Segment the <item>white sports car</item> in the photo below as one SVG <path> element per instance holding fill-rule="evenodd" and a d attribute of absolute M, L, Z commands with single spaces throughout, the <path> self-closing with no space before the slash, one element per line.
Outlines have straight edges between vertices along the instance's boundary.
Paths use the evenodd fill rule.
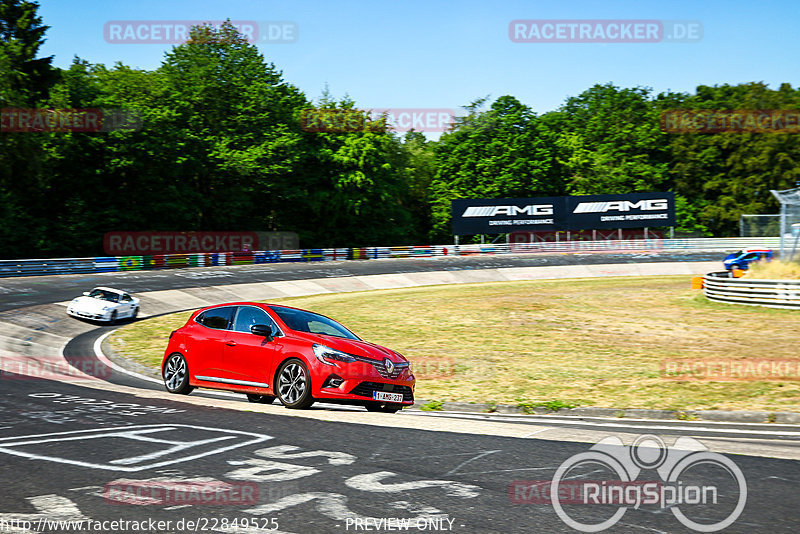
<path fill-rule="evenodd" d="M 126 318 L 135 318 L 138 314 L 140 300 L 123 291 L 105 287 L 98 287 L 72 300 L 67 308 L 67 313 L 71 316 L 86 319 L 108 322 L 113 325 L 117 319 Z"/>

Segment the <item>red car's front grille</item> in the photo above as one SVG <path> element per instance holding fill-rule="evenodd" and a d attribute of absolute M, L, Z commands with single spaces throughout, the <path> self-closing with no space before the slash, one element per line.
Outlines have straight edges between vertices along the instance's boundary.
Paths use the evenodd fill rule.
<path fill-rule="evenodd" d="M 374 366 L 382 378 L 396 379 L 408 366 L 408 362 L 394 363 L 394 370 L 390 373 L 389 373 L 383 360 L 375 360 L 370 358 L 349 354 L 358 361 L 370 364 Z"/>

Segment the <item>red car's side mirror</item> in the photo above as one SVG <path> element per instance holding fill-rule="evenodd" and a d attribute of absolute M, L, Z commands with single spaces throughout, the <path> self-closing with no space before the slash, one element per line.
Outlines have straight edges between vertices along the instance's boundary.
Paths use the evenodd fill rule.
<path fill-rule="evenodd" d="M 271 326 L 267 325 L 259 324 L 255 324 L 250 327 L 250 331 L 255 335 L 269 338 L 273 338 L 273 331 Z"/>

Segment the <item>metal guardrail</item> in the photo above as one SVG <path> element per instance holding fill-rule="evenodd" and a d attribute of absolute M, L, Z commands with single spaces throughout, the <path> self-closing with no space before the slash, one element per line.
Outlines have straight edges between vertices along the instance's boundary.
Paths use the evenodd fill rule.
<path fill-rule="evenodd" d="M 800 280 L 774 280 L 739 278 L 732 278 L 728 272 L 717 272 L 708 274 L 703 277 L 703 290 L 706 297 L 712 301 L 778 308 L 800 309 Z"/>
<path fill-rule="evenodd" d="M 748 248 L 777 248 L 780 243 L 780 237 L 738 237 L 736 238 L 696 238 L 662 239 L 601 240 L 593 241 L 572 241 L 506 244 L 494 246 L 506 247 L 508 252 L 514 253 L 533 252 L 603 251 L 634 250 L 734 250 Z M 467 247 L 478 245 L 468 245 L 460 247 L 462 251 Z"/>
<path fill-rule="evenodd" d="M 752 247 L 779 247 L 779 237 L 752 238 L 643 239 L 621 240 L 546 242 L 530 243 L 377 247 L 309 249 L 216 253 L 173 254 L 138 256 L 46 259 L 0 260 L 0 278 L 62 274 L 76 274 L 212 266 L 294 262 L 306 262 L 418 257 L 425 258 L 453 255 L 486 255 L 555 252 L 601 251 L 714 250 L 726 251 Z"/>

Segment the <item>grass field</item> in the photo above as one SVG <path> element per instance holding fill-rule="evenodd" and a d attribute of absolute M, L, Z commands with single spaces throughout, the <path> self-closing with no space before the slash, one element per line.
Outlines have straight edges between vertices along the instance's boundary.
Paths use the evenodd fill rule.
<path fill-rule="evenodd" d="M 797 359 L 800 316 L 796 311 L 710 303 L 696 290 L 691 290 L 689 276 L 534 281 L 443 286 L 313 296 L 283 299 L 279 302 L 316 311 L 335 318 L 366 339 L 396 349 L 412 361 L 418 378 L 416 398 L 440 401 L 466 401 L 556 406 L 580 405 L 618 408 L 709 409 L 744 409 L 800 411 L 800 381 L 732 381 L 724 382 L 668 380 L 662 377 L 661 366 L 665 359 L 781 358 Z M 124 326 L 110 338 L 114 349 L 143 364 L 158 367 L 170 331 L 184 324 L 190 313 L 179 313 Z"/>
<path fill-rule="evenodd" d="M 752 264 L 744 274 L 745 278 L 763 279 L 800 280 L 800 263 L 794 262 L 785 262 L 774 260 L 769 262 L 760 261 Z"/>

